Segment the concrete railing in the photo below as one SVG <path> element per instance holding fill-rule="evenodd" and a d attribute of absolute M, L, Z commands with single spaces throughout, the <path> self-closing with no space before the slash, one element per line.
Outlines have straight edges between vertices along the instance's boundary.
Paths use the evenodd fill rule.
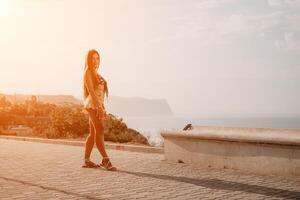
<path fill-rule="evenodd" d="M 300 175 L 300 130 L 292 129 L 247 128 L 219 127 L 197 126 L 193 126 L 192 130 L 184 131 L 164 131 L 160 134 L 164 137 L 164 149 L 165 159 L 171 161 L 189 163 L 195 165 L 212 167 L 217 168 L 224 168 L 237 169 L 262 174 L 296 175 Z"/>

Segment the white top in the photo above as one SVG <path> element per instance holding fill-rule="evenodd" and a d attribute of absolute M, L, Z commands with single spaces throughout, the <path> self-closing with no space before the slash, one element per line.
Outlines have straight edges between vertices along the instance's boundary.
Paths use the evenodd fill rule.
<path fill-rule="evenodd" d="M 100 83 L 93 87 L 90 86 L 91 82 L 89 80 L 85 81 L 85 83 L 89 89 L 93 88 L 96 98 L 96 102 L 93 103 L 93 100 L 91 94 L 89 94 L 85 99 L 84 97 L 83 107 L 86 108 L 91 108 L 96 109 L 95 103 L 103 106 L 104 109 L 104 92 L 105 80 L 98 74 L 97 73 Z M 87 79 L 91 78 L 89 77 L 89 75 Z"/>

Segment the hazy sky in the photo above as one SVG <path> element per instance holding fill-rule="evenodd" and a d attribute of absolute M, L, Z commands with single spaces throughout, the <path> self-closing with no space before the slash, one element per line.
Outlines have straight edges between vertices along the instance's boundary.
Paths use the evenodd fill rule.
<path fill-rule="evenodd" d="M 130 97 L 161 98 L 166 99 L 175 113 L 180 114 L 209 115 L 248 114 L 273 114 L 300 115 L 300 0 L 194 0 L 121 0 L 117 1 L 83 0 L 0 0 L 0 93 L 10 93 L 71 94 L 77 96 L 82 95 L 82 78 L 84 59 L 88 49 L 94 48 L 100 51 L 101 57 L 100 73 L 107 79 L 111 95 Z"/>

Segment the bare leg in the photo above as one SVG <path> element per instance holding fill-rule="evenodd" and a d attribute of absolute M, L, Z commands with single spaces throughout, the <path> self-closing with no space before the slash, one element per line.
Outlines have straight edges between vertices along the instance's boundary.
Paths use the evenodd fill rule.
<path fill-rule="evenodd" d="M 103 121 L 97 118 L 96 113 L 96 111 L 91 109 L 87 112 L 89 112 L 90 118 L 95 131 L 95 135 L 96 145 L 98 150 L 102 156 L 103 157 L 108 157 L 108 156 L 105 149 L 104 140 L 104 130 Z"/>
<path fill-rule="evenodd" d="M 87 137 L 85 145 L 85 160 L 89 160 L 91 153 L 95 142 L 94 138 L 95 140 L 95 130 L 91 120 L 91 118 L 89 118 L 89 125 L 90 133 Z"/>

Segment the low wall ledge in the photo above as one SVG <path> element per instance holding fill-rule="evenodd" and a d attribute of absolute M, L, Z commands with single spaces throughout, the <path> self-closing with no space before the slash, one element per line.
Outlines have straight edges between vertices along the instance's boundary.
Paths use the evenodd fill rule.
<path fill-rule="evenodd" d="M 181 131 L 162 131 L 161 134 L 163 138 L 180 138 L 191 139 L 214 140 L 224 141 L 239 142 L 262 143 L 271 144 L 285 145 L 300 146 L 300 129 L 283 129 L 261 128 L 250 128 L 228 127 L 223 127 L 201 126 L 193 126 L 191 130 Z"/>

